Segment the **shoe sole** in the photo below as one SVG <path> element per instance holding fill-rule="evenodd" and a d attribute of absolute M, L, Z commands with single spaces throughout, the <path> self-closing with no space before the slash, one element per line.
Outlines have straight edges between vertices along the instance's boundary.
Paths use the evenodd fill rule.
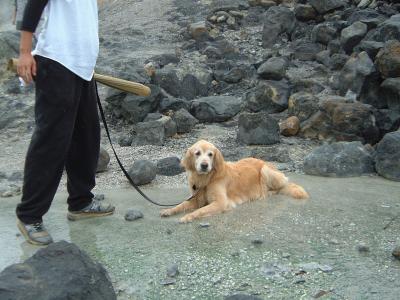
<path fill-rule="evenodd" d="M 52 242 L 47 243 L 43 243 L 36 241 L 32 239 L 31 238 L 23 225 L 19 222 L 17 222 L 17 226 L 20 231 L 28 243 L 35 245 L 44 246 L 46 246 L 50 244 Z"/>
<path fill-rule="evenodd" d="M 102 213 L 78 213 L 68 212 L 67 217 L 68 220 L 71 221 L 75 221 L 85 219 L 93 218 L 97 217 L 101 217 L 111 215 L 114 213 L 114 209 L 113 211 Z"/>

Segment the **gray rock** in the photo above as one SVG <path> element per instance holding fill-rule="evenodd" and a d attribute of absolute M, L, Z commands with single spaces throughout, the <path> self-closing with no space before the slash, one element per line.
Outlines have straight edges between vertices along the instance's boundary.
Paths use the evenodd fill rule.
<path fill-rule="evenodd" d="M 169 266 L 168 265 L 167 272 L 167 276 L 170 277 L 174 278 L 175 277 L 178 275 L 179 275 L 179 269 L 177 264 L 175 263 L 173 264 Z"/>
<path fill-rule="evenodd" d="M 132 145 L 133 140 L 133 136 L 129 134 L 124 134 L 120 136 L 118 140 L 118 144 L 122 147 L 128 147 Z"/>
<path fill-rule="evenodd" d="M 380 42 L 385 42 L 391 40 L 400 40 L 400 14 L 395 14 L 397 15 L 392 16 L 387 20 L 380 24 L 372 34 L 367 39 L 372 40 Z"/>
<path fill-rule="evenodd" d="M 358 247 L 356 247 L 359 252 L 364 253 L 365 253 L 370 251 L 370 249 L 365 243 L 361 243 L 356 246 Z"/>
<path fill-rule="evenodd" d="M 177 133 L 187 133 L 191 131 L 199 121 L 194 117 L 185 109 L 180 109 L 173 114 L 172 118 L 175 122 L 177 127 Z"/>
<path fill-rule="evenodd" d="M 340 85 L 339 91 L 341 95 L 345 95 L 349 90 L 355 93 L 359 97 L 362 92 L 366 87 L 368 80 L 373 76 L 376 71 L 374 64 L 366 52 L 362 52 L 357 55 L 351 57 L 346 63 L 341 72 L 339 77 Z"/>
<path fill-rule="evenodd" d="M 175 122 L 171 117 L 162 115 L 160 119 L 155 120 L 155 122 L 159 123 L 164 127 L 164 131 L 165 137 L 173 137 L 177 132 L 177 126 Z"/>
<path fill-rule="evenodd" d="M 326 23 L 322 23 L 315 26 L 314 27 L 312 31 L 312 40 L 317 43 L 322 43 L 320 44 L 328 45 L 331 41 L 336 39 L 338 36 L 338 29 L 336 25 L 328 22 Z"/>
<path fill-rule="evenodd" d="M 171 95 L 175 97 L 179 97 L 180 95 L 181 86 L 181 82 L 179 78 L 178 79 L 177 71 L 174 67 L 167 66 L 161 69 L 157 70 L 156 71 L 156 72 L 153 79 L 154 83 L 162 88 Z"/>
<path fill-rule="evenodd" d="M 120 107 L 122 115 L 125 119 L 131 121 L 129 122 L 135 123 L 142 122 L 148 114 L 156 109 L 159 103 L 160 99 L 160 89 L 153 85 L 148 85 L 151 89 L 151 95 L 146 97 L 129 94 L 120 102 Z"/>
<path fill-rule="evenodd" d="M 304 158 L 304 172 L 307 174 L 312 175 L 334 177 L 345 177 L 360 176 L 364 174 L 369 174 L 374 172 L 374 166 L 372 154 L 359 142 L 337 142 L 339 143 L 327 144 L 319 147 L 315 149 L 308 155 Z"/>
<path fill-rule="evenodd" d="M 165 286 L 170 285 L 172 285 L 176 283 L 176 279 L 168 277 L 166 278 L 160 282 L 160 284 Z"/>
<path fill-rule="evenodd" d="M 11 173 L 9 177 L 8 178 L 9 181 L 22 181 L 23 179 L 24 174 L 23 171 L 16 171 L 12 173 Z"/>
<path fill-rule="evenodd" d="M 372 41 L 361 41 L 361 42 L 355 49 L 355 51 L 359 52 L 366 51 L 371 58 L 372 59 L 374 59 L 380 50 L 380 49 L 384 47 L 384 43 L 380 42 Z"/>
<path fill-rule="evenodd" d="M 222 75 L 222 80 L 228 83 L 237 83 L 241 81 L 246 75 L 243 69 L 241 68 L 239 68 L 235 67 L 237 68 L 233 68 Z"/>
<path fill-rule="evenodd" d="M 324 50 L 320 52 L 316 55 L 316 61 L 328 67 L 330 66 L 330 54 L 329 50 Z"/>
<path fill-rule="evenodd" d="M 249 111 L 254 112 L 265 111 L 271 113 L 275 113 L 280 112 L 284 110 L 288 107 L 288 100 L 290 92 L 290 88 L 286 80 L 282 80 L 280 81 L 264 81 L 257 85 L 254 89 L 247 93 L 245 99 L 244 108 Z"/>
<path fill-rule="evenodd" d="M 284 78 L 288 67 L 288 60 L 282 57 L 273 57 L 269 59 L 258 68 L 257 73 L 261 78 L 265 79 L 276 80 L 280 80 Z"/>
<path fill-rule="evenodd" d="M 210 227 L 210 223 L 201 223 L 198 225 L 202 228 L 206 228 Z"/>
<path fill-rule="evenodd" d="M 324 14 L 334 10 L 345 6 L 346 2 L 341 0 L 309 0 L 308 2 L 316 9 L 319 14 Z"/>
<path fill-rule="evenodd" d="M 207 96 L 212 80 L 212 73 L 209 71 L 204 69 L 198 68 L 195 73 L 189 73 L 184 76 L 180 84 L 179 96 L 189 100 L 194 99 L 199 96 Z"/>
<path fill-rule="evenodd" d="M 400 77 L 400 41 L 388 41 L 382 49 L 378 53 L 376 57 L 376 64 L 378 69 L 384 78 L 393 77 Z"/>
<path fill-rule="evenodd" d="M 110 161 L 110 157 L 108 153 L 104 148 L 100 147 L 100 150 L 98 162 L 96 173 L 97 171 L 97 173 L 106 171 L 109 163 Z"/>
<path fill-rule="evenodd" d="M 293 116 L 297 116 L 301 122 L 302 122 L 310 118 L 313 114 L 317 112 L 319 107 L 318 104 L 319 99 L 310 93 L 299 92 L 291 95 L 288 101 L 288 111 L 289 115 Z"/>
<path fill-rule="evenodd" d="M 347 22 L 350 24 L 352 24 L 359 21 L 362 22 L 368 26 L 368 30 L 375 28 L 386 19 L 386 18 L 374 9 L 370 8 L 366 8 L 368 9 L 360 9 L 356 10 L 348 17 Z"/>
<path fill-rule="evenodd" d="M 126 221 L 133 221 L 138 219 L 143 218 L 143 213 L 141 211 L 134 209 L 128 209 L 124 217 Z"/>
<path fill-rule="evenodd" d="M 396 181 L 400 181 L 400 131 L 394 131 L 396 132 L 387 133 L 379 143 L 376 148 L 375 162 L 375 166 L 378 174 L 388 179 Z"/>
<path fill-rule="evenodd" d="M 400 260 L 400 246 L 398 246 L 394 248 L 392 252 L 392 254 L 396 259 Z"/>
<path fill-rule="evenodd" d="M 136 136 L 133 142 L 137 145 L 163 145 L 165 140 L 165 129 L 164 125 L 160 122 L 156 121 L 152 121 L 150 122 L 141 122 L 136 124 L 135 127 Z"/>
<path fill-rule="evenodd" d="M 0 32 L 0 58 L 8 58 L 17 57 L 19 52 L 19 32 L 14 30 L 12 31 L 4 31 Z"/>
<path fill-rule="evenodd" d="M 281 6 L 273 6 L 266 11 L 263 17 L 264 17 L 263 37 L 262 36 L 263 44 L 263 48 L 269 48 L 277 42 L 280 34 L 286 33 L 290 34 L 294 30 L 296 23 L 296 19 L 294 13 L 288 8 Z"/>
<path fill-rule="evenodd" d="M 157 113 L 151 113 L 147 114 L 147 115 L 143 121 L 144 122 L 155 121 L 160 119 L 164 116 L 160 113 L 156 112 Z"/>
<path fill-rule="evenodd" d="M 346 53 L 350 54 L 351 53 L 352 53 L 354 47 L 359 44 L 359 43 L 367 33 L 367 25 L 361 22 L 357 21 L 350 26 L 343 29 L 341 33 L 341 42 L 342 46 Z"/>
<path fill-rule="evenodd" d="M 66 299 L 109 300 L 116 299 L 116 295 L 113 288 L 109 275 L 102 265 L 93 261 L 85 252 L 81 250 L 74 244 L 63 241 L 52 244 L 45 248 L 39 250 L 31 257 L 24 262 L 12 265 L 3 270 L 0 274 L 0 299 L 24 299 L 28 300 L 41 299 Z"/>
<path fill-rule="evenodd" d="M 400 126 L 400 111 L 396 111 L 388 109 L 378 109 L 374 111 L 374 115 L 376 120 L 376 125 L 379 129 L 381 139 L 387 133 L 397 130 Z"/>
<path fill-rule="evenodd" d="M 164 98 L 160 100 L 159 109 L 160 112 L 164 113 L 170 111 L 177 111 L 181 109 L 185 109 L 188 110 L 190 106 L 190 102 L 187 101 L 182 99 L 174 98 Z"/>
<path fill-rule="evenodd" d="M 306 4 L 300 4 L 296 5 L 294 12 L 297 19 L 301 21 L 308 21 L 313 20 L 316 18 L 317 14 L 316 10 L 310 5 Z"/>
<path fill-rule="evenodd" d="M 197 119 L 202 122 L 223 122 L 228 120 L 238 114 L 241 108 L 242 103 L 242 99 L 232 96 L 211 96 L 207 97 L 199 98 L 192 101 L 190 109 L 190 113 Z"/>
<path fill-rule="evenodd" d="M 250 242 L 254 245 L 259 245 L 263 244 L 264 241 L 260 238 L 256 238 L 254 239 Z"/>
<path fill-rule="evenodd" d="M 393 111 L 400 112 L 400 77 L 396 78 L 386 78 L 381 85 L 382 91 L 384 96 L 386 100 L 385 103 L 389 109 Z"/>
<path fill-rule="evenodd" d="M 188 26 L 188 32 L 192 38 L 198 41 L 202 41 L 210 39 L 209 38 L 209 34 L 208 27 L 205 21 L 201 21 L 199 22 L 193 23 Z"/>
<path fill-rule="evenodd" d="M 157 171 L 155 164 L 150 161 L 146 160 L 137 160 L 139 161 L 135 161 L 131 168 L 130 168 L 128 172 L 133 181 L 136 185 L 142 185 L 150 183 L 151 181 L 155 179 Z"/>
<path fill-rule="evenodd" d="M 174 176 L 184 172 L 184 168 L 182 167 L 180 163 L 180 159 L 178 157 L 172 156 L 173 157 L 169 157 L 158 160 L 157 165 L 157 174 L 167 176 Z"/>
<path fill-rule="evenodd" d="M 239 129 L 237 138 L 239 143 L 250 145 L 268 145 L 275 144 L 280 142 L 280 131 L 278 123 L 275 119 L 271 118 L 267 113 L 259 112 L 261 113 L 244 113 L 239 116 Z"/>
<path fill-rule="evenodd" d="M 295 42 L 293 47 L 294 55 L 295 58 L 302 61 L 311 61 L 316 59 L 316 55 L 323 50 L 324 50 L 323 46 L 320 44 L 310 42 L 298 41 L 300 42 Z"/>
<path fill-rule="evenodd" d="M 334 53 L 330 58 L 330 68 L 333 70 L 341 70 L 349 60 L 349 56 L 345 54 L 341 53 Z"/>

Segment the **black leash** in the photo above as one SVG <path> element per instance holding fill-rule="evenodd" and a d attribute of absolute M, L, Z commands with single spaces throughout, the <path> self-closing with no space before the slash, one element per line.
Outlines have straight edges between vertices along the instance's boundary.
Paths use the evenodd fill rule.
<path fill-rule="evenodd" d="M 149 198 L 133 181 L 121 162 L 114 148 L 110 135 L 104 112 L 97 90 L 97 84 L 95 80 L 96 88 L 97 102 L 102 120 L 107 136 L 115 157 L 120 167 L 120 168 L 130 183 L 142 197 L 153 204 L 158 206 L 163 207 L 175 206 L 181 203 L 171 204 L 161 204 L 154 201 Z M 185 201 L 191 200 L 194 196 L 195 195 L 191 196 L 187 199 Z"/>

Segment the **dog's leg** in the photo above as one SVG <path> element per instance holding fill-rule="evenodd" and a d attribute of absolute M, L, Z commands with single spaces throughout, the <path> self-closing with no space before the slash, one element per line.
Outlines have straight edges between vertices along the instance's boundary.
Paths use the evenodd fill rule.
<path fill-rule="evenodd" d="M 198 208 L 198 202 L 196 198 L 196 197 L 188 201 L 185 201 L 173 208 L 167 209 L 165 209 L 160 212 L 160 216 L 162 217 L 166 217 L 170 216 L 183 212 L 196 209 Z"/>
<path fill-rule="evenodd" d="M 219 202 L 215 201 L 210 204 L 198 209 L 193 212 L 186 215 L 180 219 L 180 223 L 185 223 L 193 221 L 195 219 L 206 217 L 218 214 L 223 212 L 227 210 L 227 209 L 222 206 Z"/>

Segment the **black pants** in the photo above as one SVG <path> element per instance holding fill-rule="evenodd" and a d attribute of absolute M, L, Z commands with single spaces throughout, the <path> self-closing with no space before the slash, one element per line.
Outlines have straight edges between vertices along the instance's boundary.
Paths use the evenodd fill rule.
<path fill-rule="evenodd" d="M 91 191 L 95 185 L 95 174 L 98 160 L 100 143 L 100 127 L 97 109 L 97 92 L 94 80 L 88 82 L 79 77 L 57 62 L 40 56 L 36 56 L 37 67 L 36 86 L 35 121 L 36 126 L 32 136 L 25 163 L 24 180 L 21 203 L 17 207 L 16 211 L 19 219 L 23 222 L 29 224 L 42 221 L 42 217 L 49 209 L 59 184 L 64 168 L 66 169 L 67 175 L 68 202 L 69 210 L 79 210 L 88 205 L 93 197 Z"/>

